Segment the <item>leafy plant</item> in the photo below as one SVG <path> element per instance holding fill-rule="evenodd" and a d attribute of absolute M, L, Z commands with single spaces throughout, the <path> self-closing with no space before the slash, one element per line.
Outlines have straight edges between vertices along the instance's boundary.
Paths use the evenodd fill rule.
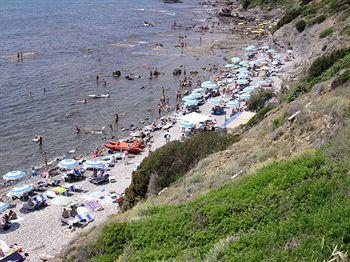
<path fill-rule="evenodd" d="M 265 103 L 273 97 L 275 96 L 275 95 L 272 89 L 260 89 L 257 91 L 252 93 L 252 94 L 247 102 L 247 106 L 250 111 L 255 111 L 260 110 L 263 106 L 264 108 Z"/>
<path fill-rule="evenodd" d="M 277 22 L 276 29 L 277 30 L 283 26 L 289 23 L 298 17 L 302 12 L 302 7 L 298 7 L 300 8 L 296 8 L 289 10 L 291 11 L 287 11 L 281 19 Z"/>
<path fill-rule="evenodd" d="M 319 24 L 325 21 L 327 17 L 327 16 L 323 14 L 321 15 L 320 15 L 312 19 L 308 22 L 308 26 L 309 25 Z"/>
<path fill-rule="evenodd" d="M 322 31 L 319 36 L 321 39 L 326 37 L 332 34 L 333 34 L 334 30 L 333 27 L 329 27 L 331 28 L 328 28 Z"/>
<path fill-rule="evenodd" d="M 295 27 L 296 25 L 296 28 L 300 33 L 303 32 L 306 26 L 306 21 L 304 20 L 300 20 L 296 23 Z"/>

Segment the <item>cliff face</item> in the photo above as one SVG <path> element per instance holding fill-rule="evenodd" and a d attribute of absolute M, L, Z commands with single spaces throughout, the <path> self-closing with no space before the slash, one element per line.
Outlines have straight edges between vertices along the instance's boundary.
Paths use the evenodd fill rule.
<path fill-rule="evenodd" d="M 144 261 L 165 260 L 185 261 L 192 260 L 216 261 L 269 260 L 289 261 L 296 260 L 313 260 L 348 259 L 346 251 L 350 249 L 347 219 L 350 215 L 350 204 L 348 200 L 349 178 L 350 80 L 350 54 L 346 49 L 349 45 L 350 8 L 346 1 L 321 1 L 311 1 L 306 5 L 293 7 L 300 8 L 294 16 L 276 30 L 270 40 L 280 47 L 293 49 L 295 60 L 286 65 L 286 71 L 282 78 L 284 90 L 279 96 L 280 104 L 271 111 L 265 114 L 261 122 L 250 128 L 237 129 L 243 138 L 227 149 L 214 154 L 199 162 L 196 167 L 158 196 L 151 197 L 125 213 L 121 214 L 101 231 L 97 231 L 71 246 L 65 257 L 69 261 L 82 261 L 93 258 L 97 261 Z M 322 72 L 315 76 L 310 74 L 310 67 L 318 57 Z M 334 51 L 344 47 L 344 54 L 336 56 Z"/>

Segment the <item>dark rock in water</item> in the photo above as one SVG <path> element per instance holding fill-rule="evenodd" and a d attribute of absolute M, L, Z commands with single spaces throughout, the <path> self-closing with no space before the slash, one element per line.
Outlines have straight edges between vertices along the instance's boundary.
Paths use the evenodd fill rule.
<path fill-rule="evenodd" d="M 177 68 L 176 67 L 173 71 L 173 75 L 176 76 L 181 75 L 182 71 L 181 69 Z"/>
<path fill-rule="evenodd" d="M 114 77 L 120 77 L 121 75 L 121 71 L 119 70 L 115 71 L 112 73 L 113 78 Z"/>

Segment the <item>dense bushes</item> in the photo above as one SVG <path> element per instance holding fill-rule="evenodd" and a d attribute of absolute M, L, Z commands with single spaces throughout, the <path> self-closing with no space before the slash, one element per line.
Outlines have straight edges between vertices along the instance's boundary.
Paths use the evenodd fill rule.
<path fill-rule="evenodd" d="M 123 204 L 123 208 L 126 209 L 136 204 L 138 200 L 146 197 L 148 193 L 157 193 L 163 188 L 168 186 L 181 177 L 202 159 L 210 154 L 226 149 L 230 145 L 240 138 L 215 132 L 205 132 L 191 137 L 183 142 L 174 141 L 164 146 L 153 152 L 146 158 L 142 162 L 137 171 L 133 172 L 131 185 L 126 189 L 125 194 L 126 195 Z"/>
<path fill-rule="evenodd" d="M 325 21 L 327 17 L 323 14 L 321 15 L 320 15 L 310 20 L 308 24 L 310 25 L 319 24 Z"/>
<path fill-rule="evenodd" d="M 350 210 L 348 192 L 350 181 L 345 169 L 330 161 L 321 153 L 302 155 L 294 160 L 269 164 L 253 175 L 247 176 L 189 202 L 184 204 L 153 207 L 149 208 L 140 219 L 121 223 L 114 222 L 105 227 L 101 235 L 91 247 L 89 253 L 93 255 L 93 261 L 116 261 L 121 254 L 124 261 L 296 261 L 327 260 L 335 247 L 343 251 L 350 249 L 348 221 Z"/>
<path fill-rule="evenodd" d="M 248 121 L 246 125 L 249 127 L 253 127 L 253 126 L 258 124 L 266 115 L 266 114 L 274 108 L 274 105 L 267 105 L 261 109 Z"/>
<path fill-rule="evenodd" d="M 326 54 L 318 58 L 313 62 L 308 71 L 310 77 L 315 77 L 319 76 L 326 70 L 332 66 L 335 62 L 344 57 L 348 54 L 350 53 L 350 48 L 341 48 L 343 49 L 338 49 L 330 53 L 331 54 Z"/>
<path fill-rule="evenodd" d="M 284 16 L 279 20 L 276 26 L 276 30 L 289 23 L 299 16 L 301 14 L 302 10 L 302 8 L 296 8 L 286 12 Z"/>
<path fill-rule="evenodd" d="M 252 93 L 252 94 L 247 102 L 247 106 L 250 111 L 255 111 L 259 110 L 264 106 L 267 101 L 274 97 L 274 93 L 272 89 L 260 89 L 257 91 Z"/>
<path fill-rule="evenodd" d="M 303 32 L 306 26 L 306 21 L 304 20 L 299 20 L 296 24 L 295 26 L 299 33 L 300 31 L 300 33 Z"/>
<path fill-rule="evenodd" d="M 332 34 L 333 34 L 334 30 L 333 31 L 333 27 L 329 27 L 331 28 L 328 28 L 322 31 L 319 36 L 320 38 L 324 38 Z"/>

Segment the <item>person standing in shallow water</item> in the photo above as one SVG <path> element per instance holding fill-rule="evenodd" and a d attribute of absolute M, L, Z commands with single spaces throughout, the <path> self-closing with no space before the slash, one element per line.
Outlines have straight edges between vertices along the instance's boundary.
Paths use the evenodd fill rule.
<path fill-rule="evenodd" d="M 119 117 L 119 116 L 117 113 L 115 116 L 115 124 L 118 125 Z"/>

